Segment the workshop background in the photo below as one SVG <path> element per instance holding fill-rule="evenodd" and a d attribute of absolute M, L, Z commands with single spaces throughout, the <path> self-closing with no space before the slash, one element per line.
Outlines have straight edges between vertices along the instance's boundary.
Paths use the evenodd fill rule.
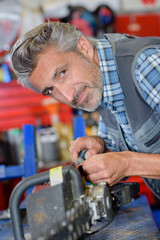
<path fill-rule="evenodd" d="M 56 165 L 69 164 L 71 161 L 69 151 L 70 141 L 74 139 L 73 124 L 73 119 L 83 115 L 85 127 L 85 132 L 81 133 L 89 135 L 97 133 L 97 125 L 99 116 L 97 112 L 91 113 L 76 111 L 65 105 L 58 103 L 54 100 L 48 97 L 42 96 L 22 87 L 16 83 L 16 78 L 12 70 L 10 58 L 10 50 L 15 40 L 27 31 L 43 22 L 49 21 L 58 21 L 69 22 L 81 30 L 84 34 L 101 38 L 105 32 L 112 33 L 126 33 L 141 36 L 160 36 L 160 0 L 136 0 L 132 1 L 124 0 L 91 0 L 93 1 L 85 0 L 36 0 L 32 1 L 18 0 L 0 0 L 0 181 L 0 210 L 7 209 L 10 195 L 13 187 L 22 179 L 16 176 L 12 177 L 5 175 L 5 168 L 9 166 L 21 165 L 24 161 L 24 151 L 23 126 L 26 124 L 33 124 L 35 133 L 36 159 L 36 172 L 44 171 L 49 168 Z M 141 193 L 146 195 L 153 212 L 156 222 L 160 230 L 160 201 L 155 197 L 144 183 L 141 178 L 135 177 L 129 180 L 140 182 Z"/>

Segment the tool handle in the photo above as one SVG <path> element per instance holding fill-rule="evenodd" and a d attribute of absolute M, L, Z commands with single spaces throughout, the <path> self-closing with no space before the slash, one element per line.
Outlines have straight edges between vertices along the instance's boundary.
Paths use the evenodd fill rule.
<path fill-rule="evenodd" d="M 88 150 L 89 149 L 85 148 L 79 152 L 78 156 L 82 158 L 84 160 L 86 160 L 85 155 Z"/>
<path fill-rule="evenodd" d="M 79 152 L 78 157 L 76 160 L 76 164 L 78 165 L 82 163 L 82 162 L 86 160 L 85 155 L 88 150 L 89 149 L 85 148 Z"/>

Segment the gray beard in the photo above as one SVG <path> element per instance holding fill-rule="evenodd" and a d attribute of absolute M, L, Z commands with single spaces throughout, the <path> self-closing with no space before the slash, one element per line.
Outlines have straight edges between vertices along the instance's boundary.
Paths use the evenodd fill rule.
<path fill-rule="evenodd" d="M 98 88 L 100 87 L 95 86 L 97 87 L 93 87 L 93 88 L 97 88 L 99 92 L 98 91 L 98 96 L 96 101 L 93 107 L 77 106 L 76 102 L 77 104 L 76 100 L 72 102 L 72 107 L 77 109 L 82 110 L 89 112 L 93 112 L 97 109 L 101 102 L 102 96 L 102 91 Z M 86 100 L 86 105 L 91 101 L 93 100 L 89 98 L 91 97 L 89 95 Z M 92 88 L 91 86 L 90 88 Z M 85 106 L 85 103 L 84 104 Z"/>
<path fill-rule="evenodd" d="M 87 83 L 83 85 L 82 86 L 77 93 L 73 101 L 72 102 L 72 107 L 78 109 L 83 110 L 89 112 L 93 112 L 97 109 L 101 102 L 103 93 L 103 81 L 100 68 L 94 63 L 91 62 L 86 58 L 82 55 L 81 56 L 88 65 L 91 83 L 92 84 Z M 92 91 L 96 90 L 97 99 L 96 100 L 94 103 L 93 107 L 78 106 L 77 103 L 77 101 L 82 92 L 86 89 L 84 88 L 89 88 L 94 90 Z M 88 95 L 83 105 L 89 105 L 90 102 L 94 102 L 92 101 L 95 100 L 93 95 L 89 94 L 91 95 Z"/>

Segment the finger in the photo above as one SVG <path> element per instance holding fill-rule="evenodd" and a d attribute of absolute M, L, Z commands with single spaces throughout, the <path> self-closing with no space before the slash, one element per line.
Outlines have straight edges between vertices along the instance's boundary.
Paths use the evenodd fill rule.
<path fill-rule="evenodd" d="M 71 141 L 70 144 L 70 148 L 69 149 L 71 154 L 74 150 L 75 152 L 76 146 L 77 144 L 78 146 L 77 140 L 73 140 L 75 141 Z"/>
<path fill-rule="evenodd" d="M 96 155 L 97 153 L 97 149 L 94 147 L 93 147 L 89 149 L 88 150 L 85 155 L 86 160 L 90 158 L 92 156 Z"/>
<path fill-rule="evenodd" d="M 103 140 L 100 138 L 96 136 L 87 136 L 85 137 L 80 137 L 75 140 L 71 142 L 70 150 L 71 154 L 76 150 L 74 149 L 78 149 L 78 147 L 80 151 L 81 150 L 85 148 L 89 149 L 89 150 L 91 149 L 92 150 L 87 153 L 91 155 L 92 155 L 96 153 L 102 153 L 104 149 L 104 140 Z"/>
<path fill-rule="evenodd" d="M 86 148 L 86 137 L 80 137 L 78 138 L 74 141 L 71 142 L 71 145 L 69 149 L 72 159 L 72 161 L 73 161 L 75 162 L 78 157 L 79 152 L 85 148 Z"/>
<path fill-rule="evenodd" d="M 87 181 L 93 183 L 97 184 L 103 182 L 104 182 L 108 185 L 110 185 L 112 182 L 113 181 L 109 178 L 98 177 L 97 173 L 95 173 L 87 175 L 84 174 L 84 172 L 83 170 L 83 175 Z"/>
<path fill-rule="evenodd" d="M 76 165 L 77 165 L 76 162 L 76 160 L 78 157 L 78 153 L 77 152 L 73 152 L 73 154 L 71 156 L 72 162 L 76 163 L 75 164 Z"/>
<path fill-rule="evenodd" d="M 88 176 L 86 177 L 89 181 L 89 178 L 91 182 L 92 180 L 92 183 L 97 184 L 103 182 L 104 182 L 108 185 L 106 186 L 111 186 L 109 187 L 113 186 L 119 182 L 119 180 L 118 179 L 114 179 L 113 177 L 101 179 L 96 180 L 92 179 L 94 176 Z"/>
<path fill-rule="evenodd" d="M 95 176 L 93 175 L 86 175 L 88 176 L 84 176 L 86 180 L 86 181 L 90 182 L 94 184 L 98 184 L 104 182 L 105 182 L 107 186 L 112 186 L 116 184 L 117 183 L 119 182 L 117 181 L 113 181 L 112 178 L 103 178 L 105 179 L 101 178 L 103 179 L 97 179 L 99 180 L 95 179 Z"/>
<path fill-rule="evenodd" d="M 92 156 L 92 157 L 87 159 L 81 163 L 82 166 L 85 172 L 88 174 L 94 173 L 98 171 L 97 166 L 97 160 L 95 158 L 96 155 Z"/>
<path fill-rule="evenodd" d="M 104 171 L 97 171 L 97 170 L 96 168 L 92 169 L 88 168 L 84 168 L 82 164 L 83 170 L 84 177 L 85 176 L 90 178 L 90 180 L 95 181 L 100 181 L 98 180 L 103 181 L 106 179 L 110 178 L 110 176 L 107 172 L 103 170 Z"/>
<path fill-rule="evenodd" d="M 103 157 L 104 154 L 96 154 L 92 156 L 82 163 L 83 168 L 88 172 L 91 173 L 91 172 L 95 172 L 104 171 L 107 167 L 108 165 L 106 160 L 106 158 L 104 162 Z"/>

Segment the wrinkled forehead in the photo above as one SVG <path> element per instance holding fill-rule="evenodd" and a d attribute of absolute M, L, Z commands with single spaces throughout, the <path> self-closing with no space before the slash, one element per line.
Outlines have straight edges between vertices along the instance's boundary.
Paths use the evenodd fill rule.
<path fill-rule="evenodd" d="M 46 84 L 48 85 L 55 79 L 59 72 L 70 66 L 71 62 L 73 62 L 73 59 L 75 59 L 75 54 L 71 52 L 67 52 L 63 53 L 52 50 L 54 49 L 50 49 L 44 53 L 40 54 L 39 57 L 37 64 L 35 68 L 32 72 L 29 77 L 30 84 L 39 91 L 41 92 L 43 88 L 44 88 Z"/>

